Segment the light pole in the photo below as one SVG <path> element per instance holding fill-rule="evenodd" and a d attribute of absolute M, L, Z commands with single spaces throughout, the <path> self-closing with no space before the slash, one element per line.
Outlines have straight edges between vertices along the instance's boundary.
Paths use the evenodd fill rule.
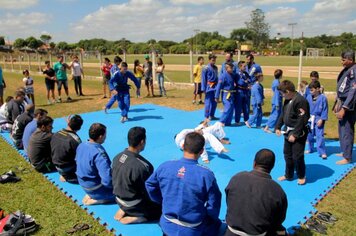
<path fill-rule="evenodd" d="M 196 46 L 196 54 L 198 54 L 198 35 L 200 32 L 200 30 L 198 29 L 194 29 L 195 34 Z"/>
<path fill-rule="evenodd" d="M 189 48 L 190 64 L 190 81 L 192 84 L 193 80 L 193 55 L 192 42 L 188 42 L 185 44 L 187 44 Z"/>
<path fill-rule="evenodd" d="M 292 27 L 291 38 L 291 53 L 293 56 L 293 46 L 294 32 L 294 26 L 298 24 L 296 23 L 290 23 L 287 25 Z"/>

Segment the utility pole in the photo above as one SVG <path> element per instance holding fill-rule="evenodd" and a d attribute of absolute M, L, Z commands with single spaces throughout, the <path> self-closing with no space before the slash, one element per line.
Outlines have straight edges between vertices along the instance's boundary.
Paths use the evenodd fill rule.
<path fill-rule="evenodd" d="M 196 54 L 198 54 L 198 35 L 200 32 L 200 30 L 198 29 L 194 29 L 195 34 L 196 46 Z"/>
<path fill-rule="evenodd" d="M 296 23 L 290 23 L 287 25 L 292 27 L 291 38 L 291 55 L 293 55 L 293 47 L 294 33 L 294 26 L 298 24 Z"/>

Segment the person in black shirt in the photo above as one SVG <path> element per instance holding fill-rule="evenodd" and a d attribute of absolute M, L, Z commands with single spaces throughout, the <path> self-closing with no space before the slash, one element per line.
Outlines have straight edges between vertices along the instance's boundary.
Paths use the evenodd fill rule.
<path fill-rule="evenodd" d="M 284 156 L 286 163 L 285 175 L 278 178 L 279 181 L 292 180 L 294 176 L 294 169 L 296 169 L 298 180 L 298 184 L 301 185 L 305 184 L 306 180 L 304 155 L 304 151 L 308 132 L 308 128 L 307 126 L 310 115 L 310 108 L 307 100 L 296 91 L 294 85 L 291 81 L 285 80 L 280 83 L 278 89 L 282 94 L 285 99 L 281 115 L 278 120 L 276 127 L 276 135 L 280 136 L 282 133 L 281 129 L 284 124 L 285 128 L 283 132 L 285 137 L 284 148 Z"/>
<path fill-rule="evenodd" d="M 227 209 L 226 222 L 228 226 L 225 236 L 247 235 L 264 235 L 269 236 L 282 235 L 286 235 L 285 229 L 282 225 L 285 219 L 288 204 L 286 195 L 282 188 L 277 183 L 271 179 L 270 173 L 274 166 L 275 162 L 275 154 L 270 150 L 266 149 L 262 149 L 256 153 L 252 172 L 243 171 L 233 176 L 225 190 L 227 202 Z"/>
<path fill-rule="evenodd" d="M 54 93 L 56 77 L 55 76 L 55 72 L 52 67 L 51 69 L 50 61 L 45 61 L 45 66 L 46 64 L 45 70 L 44 68 L 43 73 L 45 76 L 45 81 L 47 92 L 47 96 L 48 104 L 56 103 L 55 102 L 55 97 Z M 51 92 L 52 101 L 50 101 L 50 94 Z"/>
<path fill-rule="evenodd" d="M 112 178 L 114 193 L 116 196 L 116 200 L 120 208 L 114 218 L 124 224 L 137 223 L 141 223 L 150 220 L 156 220 L 160 218 L 161 214 L 161 206 L 151 201 L 145 187 L 145 182 L 153 172 L 153 167 L 151 163 L 139 154 L 140 152 L 144 150 L 146 143 L 146 130 L 141 127 L 132 127 L 128 133 L 128 139 L 129 147 L 115 157 L 113 161 L 112 170 Z"/>
<path fill-rule="evenodd" d="M 35 108 L 33 104 L 30 104 L 26 106 L 26 111 L 20 115 L 16 118 L 12 127 L 11 135 L 11 139 L 12 139 L 16 148 L 22 150 L 23 148 L 22 138 L 23 136 L 26 125 L 32 121 L 34 117 L 34 110 Z"/>
<path fill-rule="evenodd" d="M 18 115 L 22 114 L 24 111 L 24 107 L 23 103 L 25 98 L 25 94 L 23 91 L 17 90 L 15 93 L 14 99 L 10 100 L 7 104 L 7 108 L 8 110 L 7 115 L 6 117 L 9 122 L 9 123 L 13 124 Z"/>
<path fill-rule="evenodd" d="M 80 137 L 75 133 L 80 130 L 83 123 L 83 119 L 78 115 L 74 115 L 67 118 L 67 127 L 59 131 L 53 135 L 51 142 L 52 159 L 60 175 L 60 179 L 63 183 L 66 181 L 70 183 L 78 183 L 76 173 L 76 163 L 75 158 L 76 154 L 76 150 L 81 141 Z"/>

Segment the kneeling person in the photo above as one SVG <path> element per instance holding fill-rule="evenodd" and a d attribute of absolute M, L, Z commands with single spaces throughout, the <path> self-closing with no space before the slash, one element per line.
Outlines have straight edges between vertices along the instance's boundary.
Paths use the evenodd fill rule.
<path fill-rule="evenodd" d="M 112 183 L 111 162 L 109 157 L 106 151 L 102 145 L 105 141 L 106 137 L 106 127 L 98 122 L 91 125 L 89 132 L 89 141 L 78 145 L 76 156 L 76 162 L 77 168 L 76 173 L 79 183 L 86 193 L 86 195 L 83 199 L 83 204 L 87 205 L 102 204 L 110 202 L 114 202 L 114 199 Z"/>
<path fill-rule="evenodd" d="M 64 182 L 66 181 L 70 183 L 78 183 L 76 173 L 76 161 L 75 163 L 76 150 L 81 141 L 80 137 L 75 133 L 80 130 L 83 123 L 81 116 L 75 115 L 67 119 L 67 127 L 61 130 L 54 134 L 51 141 L 52 159 L 60 175 L 60 180 Z"/>
<path fill-rule="evenodd" d="M 160 219 L 161 211 L 161 206 L 151 201 L 145 189 L 145 182 L 153 172 L 153 167 L 151 163 L 139 154 L 140 152 L 144 150 L 146 143 L 146 130 L 141 127 L 132 127 L 128 133 L 128 139 L 129 147 L 115 157 L 113 161 L 113 181 L 114 193 L 116 196 L 116 200 L 120 208 L 114 218 L 124 224 L 137 223 L 146 222 L 144 221 Z"/>

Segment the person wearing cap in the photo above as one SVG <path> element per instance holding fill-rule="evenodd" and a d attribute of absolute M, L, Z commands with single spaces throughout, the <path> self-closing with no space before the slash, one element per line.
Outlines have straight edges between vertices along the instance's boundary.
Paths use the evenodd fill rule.
<path fill-rule="evenodd" d="M 272 179 L 270 173 L 275 164 L 275 155 L 270 149 L 262 149 L 256 153 L 253 165 L 253 170 L 249 172 L 245 171 L 239 173 L 232 177 L 225 190 L 226 194 L 227 207 L 226 222 L 228 226 L 225 236 L 248 235 L 266 235 L 264 236 L 286 235 L 285 229 L 282 225 L 286 217 L 286 213 L 288 204 L 286 195 L 282 188 Z"/>
<path fill-rule="evenodd" d="M 236 73 L 234 73 L 234 64 L 230 62 L 228 62 L 223 65 L 226 67 L 224 73 L 220 74 L 218 83 L 215 94 L 215 98 L 216 102 L 218 102 L 220 95 L 221 91 L 222 93 L 222 100 L 224 107 L 223 113 L 222 114 L 220 118 L 220 122 L 227 126 L 231 125 L 231 121 L 232 121 L 235 104 L 235 101 L 236 91 L 235 87 L 239 79 L 239 75 Z"/>
<path fill-rule="evenodd" d="M 117 73 L 120 72 L 120 66 L 122 62 L 122 61 L 121 57 L 117 56 L 115 56 L 114 59 L 114 65 L 111 66 L 110 72 L 110 76 L 111 76 L 108 82 L 109 87 L 109 91 L 110 91 L 110 87 L 109 82 L 112 77 Z M 107 113 L 107 110 L 110 109 L 117 99 L 117 95 L 111 95 L 111 96 L 108 102 L 103 108 L 105 113 Z"/>
<path fill-rule="evenodd" d="M 145 80 L 145 84 L 147 88 L 147 96 L 150 96 L 150 88 L 152 93 L 153 98 L 155 96 L 154 93 L 153 83 L 152 70 L 152 61 L 150 61 L 150 59 L 149 55 L 146 54 L 144 57 L 145 59 L 145 61 L 143 65 L 144 75 Z"/>
<path fill-rule="evenodd" d="M 58 94 L 58 102 L 62 102 L 61 96 L 61 92 L 62 86 L 63 85 L 65 92 L 67 96 L 67 101 L 72 101 L 72 100 L 69 95 L 68 84 L 68 80 L 66 72 L 66 69 L 70 69 L 69 65 L 64 62 L 63 63 L 64 59 L 62 55 L 58 55 L 60 56 L 57 56 L 58 62 L 55 63 L 53 67 L 54 70 L 56 74 Z"/>
<path fill-rule="evenodd" d="M 356 71 L 355 56 L 355 52 L 351 50 L 341 53 L 341 62 L 344 68 L 340 73 L 337 79 L 337 99 L 333 108 L 333 111 L 339 121 L 338 124 L 339 136 L 340 144 L 342 152 L 339 156 L 343 157 L 343 159 L 335 163 L 340 165 L 352 163 L 352 154 L 354 143 L 354 135 L 356 116 Z"/>
<path fill-rule="evenodd" d="M 204 115 L 206 119 L 210 119 L 211 120 L 216 119 L 215 117 L 215 113 L 217 105 L 215 98 L 216 87 L 218 83 L 218 69 L 216 65 L 215 66 L 216 61 L 216 57 L 214 54 L 210 54 L 208 58 L 209 58 L 209 63 L 203 68 L 202 75 L 202 81 L 201 88 L 202 90 L 205 94 L 205 106 Z"/>

